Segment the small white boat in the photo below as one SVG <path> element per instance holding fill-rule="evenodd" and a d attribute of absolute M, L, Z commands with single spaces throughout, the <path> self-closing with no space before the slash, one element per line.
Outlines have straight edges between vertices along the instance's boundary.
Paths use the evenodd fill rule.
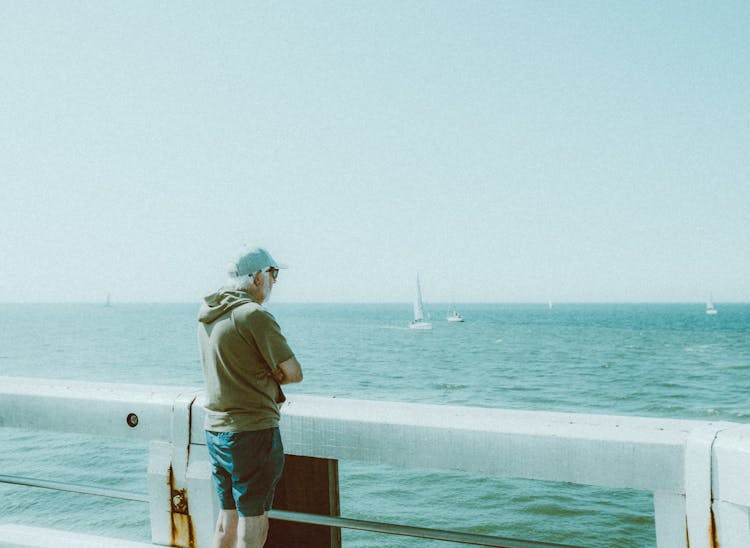
<path fill-rule="evenodd" d="M 706 308 L 705 313 L 709 315 L 716 315 L 718 312 L 714 306 L 713 302 L 711 297 L 706 304 Z"/>
<path fill-rule="evenodd" d="M 409 327 L 412 329 L 427 330 L 432 329 L 432 323 L 425 320 L 424 318 L 424 314 L 419 276 L 417 274 L 416 289 L 416 297 L 413 308 L 414 314 L 414 319 L 410 322 Z"/>
<path fill-rule="evenodd" d="M 454 308 L 448 315 L 446 318 L 447 321 L 452 322 L 464 322 L 464 318 Z"/>

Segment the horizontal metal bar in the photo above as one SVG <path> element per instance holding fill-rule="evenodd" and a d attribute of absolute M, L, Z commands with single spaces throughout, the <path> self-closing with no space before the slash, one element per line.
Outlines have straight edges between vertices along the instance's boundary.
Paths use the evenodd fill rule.
<path fill-rule="evenodd" d="M 77 485 L 54 481 L 42 480 L 33 478 L 0 475 L 0 483 L 13 484 L 17 485 L 34 487 L 85 494 L 149 503 L 149 496 L 111 488 L 103 488 L 85 485 Z"/>
<path fill-rule="evenodd" d="M 489 546 L 501 548 L 575 548 L 569 545 L 522 540 L 460 532 L 408 526 L 387 523 L 367 521 L 333 516 L 326 516 L 278 510 L 272 510 L 268 513 L 270 518 L 279 520 L 360 530 L 390 534 L 484 546 Z"/>
<path fill-rule="evenodd" d="M 273 519 L 302 523 L 335 527 L 413 537 L 500 548 L 575 548 L 568 545 L 513 539 L 454 531 L 450 531 L 352 519 L 335 516 L 327 516 L 278 510 L 271 510 L 268 515 Z M 0 475 L 0 483 L 79 493 L 148 503 L 151 499 L 146 495 L 109 488 L 102 488 L 86 485 L 77 485 L 61 482 L 14 476 Z"/>

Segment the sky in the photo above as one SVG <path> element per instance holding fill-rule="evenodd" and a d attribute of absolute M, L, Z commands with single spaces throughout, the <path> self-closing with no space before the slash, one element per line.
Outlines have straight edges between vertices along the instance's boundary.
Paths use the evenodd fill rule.
<path fill-rule="evenodd" d="M 272 298 L 280 302 L 409 302 L 419 273 L 425 302 L 702 302 L 712 295 L 717 302 L 750 302 L 750 2 L 463 1 L 125 2 L 0 2 L 0 302 L 103 302 L 109 293 L 113 302 L 195 302 L 224 282 L 227 263 L 242 245 L 262 245 L 291 268 L 282 272 Z"/>

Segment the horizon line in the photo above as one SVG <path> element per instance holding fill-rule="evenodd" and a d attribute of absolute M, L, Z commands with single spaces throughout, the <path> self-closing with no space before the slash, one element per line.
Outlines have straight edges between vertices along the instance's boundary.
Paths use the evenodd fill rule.
<path fill-rule="evenodd" d="M 631 301 L 579 300 L 560 301 L 534 300 L 519 300 L 499 301 L 495 300 L 481 301 L 470 300 L 472 301 L 429 301 L 426 306 L 446 305 L 451 306 L 481 304 L 522 305 L 542 305 L 547 306 L 551 303 L 553 307 L 560 305 L 596 304 L 607 305 L 632 304 L 674 304 L 705 305 L 705 301 L 698 300 L 692 301 L 674 301 L 670 300 L 658 301 L 635 300 Z M 170 300 L 161 301 L 137 300 L 112 301 L 108 304 L 98 301 L 0 301 L 0 305 L 96 305 L 104 307 L 120 305 L 153 304 L 173 304 L 196 305 L 202 303 L 202 298 L 194 301 Z M 412 300 L 406 301 L 274 301 L 268 304 L 313 305 L 368 305 L 372 304 L 389 305 L 412 305 Z M 736 300 L 725 300 L 712 302 L 716 305 L 727 304 L 750 304 L 750 301 Z"/>

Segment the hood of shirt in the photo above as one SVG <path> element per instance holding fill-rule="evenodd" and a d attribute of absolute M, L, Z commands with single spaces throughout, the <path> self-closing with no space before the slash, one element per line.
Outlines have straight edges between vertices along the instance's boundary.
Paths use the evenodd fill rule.
<path fill-rule="evenodd" d="M 199 321 L 203 323 L 210 323 L 231 310 L 241 305 L 254 302 L 250 294 L 245 291 L 220 289 L 221 290 L 204 297 L 204 303 L 200 309 L 198 317 Z"/>

